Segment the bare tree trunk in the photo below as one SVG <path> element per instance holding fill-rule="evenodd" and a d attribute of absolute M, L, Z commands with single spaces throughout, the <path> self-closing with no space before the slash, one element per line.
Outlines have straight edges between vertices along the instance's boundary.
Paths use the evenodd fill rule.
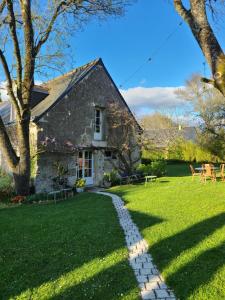
<path fill-rule="evenodd" d="M 183 4 L 182 0 L 174 0 L 174 5 L 176 10 L 189 26 L 204 55 L 212 72 L 213 80 L 205 79 L 204 78 L 204 82 L 211 83 L 225 96 L 225 56 L 221 47 L 217 40 L 213 31 L 209 23 L 206 12 L 206 0 L 190 0 L 191 10 L 186 9 Z"/>
<path fill-rule="evenodd" d="M 20 156 L 19 161 L 17 165 L 13 170 L 13 174 L 15 185 L 16 194 L 21 195 L 27 195 L 29 194 L 30 184 L 30 155 L 29 130 L 30 118 L 29 118 L 25 120 L 24 120 L 17 124 L 17 130 L 19 149 L 20 153 L 19 158 Z"/>

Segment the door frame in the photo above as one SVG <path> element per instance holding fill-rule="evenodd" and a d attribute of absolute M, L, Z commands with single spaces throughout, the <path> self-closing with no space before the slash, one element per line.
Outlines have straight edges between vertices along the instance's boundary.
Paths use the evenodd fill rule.
<path fill-rule="evenodd" d="M 78 167 L 77 168 L 77 178 L 82 178 L 84 178 L 86 181 L 86 185 L 93 185 L 94 183 L 94 169 L 93 171 L 94 165 L 94 158 L 93 151 L 91 150 L 79 150 L 78 152 L 77 163 Z M 91 168 L 87 168 L 90 169 L 91 169 L 91 176 L 89 176 L 85 177 L 85 162 L 86 160 L 91 160 Z M 80 172 L 79 171 L 81 170 L 80 167 L 79 160 L 82 159 L 82 173 L 82 177 L 80 176 Z M 89 156 L 91 152 L 91 159 L 86 159 L 85 156 L 85 152 L 88 152 L 88 158 Z M 80 153 L 82 153 L 82 158 L 80 157 Z"/>

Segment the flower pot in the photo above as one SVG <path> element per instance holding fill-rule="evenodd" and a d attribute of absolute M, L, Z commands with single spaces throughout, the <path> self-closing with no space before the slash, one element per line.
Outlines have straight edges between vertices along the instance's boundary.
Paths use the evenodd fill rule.
<path fill-rule="evenodd" d="M 80 188 L 76 188 L 76 191 L 79 193 L 84 192 L 84 188 L 82 187 L 78 187 Z"/>

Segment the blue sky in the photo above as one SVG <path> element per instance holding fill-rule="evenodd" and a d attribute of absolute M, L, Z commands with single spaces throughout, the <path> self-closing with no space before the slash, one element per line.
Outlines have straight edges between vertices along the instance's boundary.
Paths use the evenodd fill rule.
<path fill-rule="evenodd" d="M 171 111 L 186 118 L 190 111 L 190 106 L 187 107 L 185 101 L 178 99 L 174 92 L 179 87 L 184 86 L 186 80 L 194 73 L 200 73 L 204 76 L 204 57 L 188 26 L 184 22 L 181 26 L 177 25 L 182 21 L 179 15 L 175 11 L 171 0 L 139 0 L 127 9 L 125 16 L 121 18 L 112 18 L 100 23 L 96 21 L 92 21 L 86 26 L 84 30 L 75 34 L 72 41 L 72 49 L 74 56 L 77 65 L 81 65 L 97 57 L 101 57 L 115 82 L 120 89 L 125 99 L 135 113 L 139 116 L 157 111 Z M 222 29 L 220 24 L 215 28 L 220 40 L 222 36 Z M 144 67 L 131 78 L 129 77 L 144 63 Z M 210 72 L 206 64 L 205 73 L 206 77 L 210 77 Z M 175 34 L 165 43 L 166 38 L 175 30 Z M 152 57 L 152 61 L 145 64 L 149 57 Z M 151 56 L 158 48 L 159 50 L 155 56 Z"/>
<path fill-rule="evenodd" d="M 183 85 L 186 79 L 194 72 L 203 72 L 203 66 L 204 58 L 188 27 L 184 23 L 180 28 L 178 25 L 181 20 L 173 8 L 172 1 L 164 0 L 139 0 L 135 4 L 128 8 L 124 17 L 111 19 L 103 23 L 95 22 L 89 23 L 83 31 L 74 35 L 72 48 L 78 65 L 82 64 L 97 57 L 102 57 L 104 62 L 117 85 L 123 83 L 139 66 L 143 64 L 162 43 L 169 34 L 176 28 L 178 29 L 171 39 L 164 45 L 153 59 L 151 63 L 146 64 L 140 71 L 123 86 L 123 88 L 128 88 L 141 85 L 146 87 L 165 86 L 178 86 Z"/>

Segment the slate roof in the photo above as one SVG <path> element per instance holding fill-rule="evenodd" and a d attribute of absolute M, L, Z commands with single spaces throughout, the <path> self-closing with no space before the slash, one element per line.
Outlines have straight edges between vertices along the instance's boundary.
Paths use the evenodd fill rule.
<path fill-rule="evenodd" d="M 156 129 L 148 130 L 144 131 L 144 137 L 149 140 L 153 142 L 153 144 L 159 148 L 164 148 L 168 146 L 168 143 L 179 138 L 183 138 L 186 140 L 195 142 L 197 134 L 197 129 L 194 127 L 184 127 L 179 130 L 178 126 L 173 128 L 163 129 Z"/>
<path fill-rule="evenodd" d="M 42 87 L 48 89 L 49 95 L 42 101 L 32 109 L 32 111 L 31 116 L 33 121 L 38 121 L 43 115 L 45 113 L 50 109 L 61 99 L 70 91 L 72 87 L 85 77 L 93 68 L 93 67 L 97 65 L 97 63 L 101 62 L 101 59 L 97 59 L 81 67 L 75 69 L 61 76 L 55 78 L 43 84 Z"/>

